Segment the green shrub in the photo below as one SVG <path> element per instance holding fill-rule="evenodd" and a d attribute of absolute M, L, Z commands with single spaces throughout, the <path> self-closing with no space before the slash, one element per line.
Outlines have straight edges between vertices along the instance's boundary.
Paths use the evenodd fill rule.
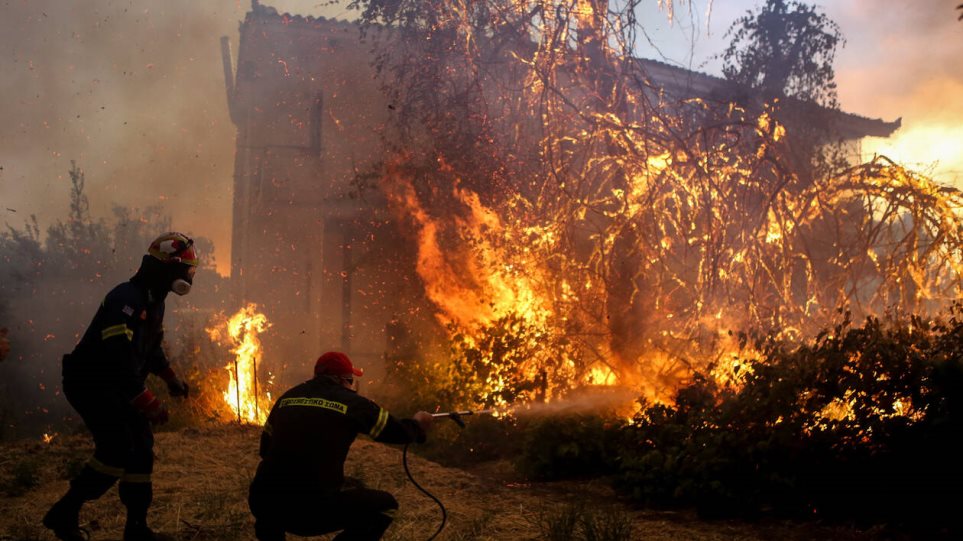
<path fill-rule="evenodd" d="M 611 421 L 600 416 L 584 414 L 544 417 L 526 421 L 522 436 L 524 443 L 515 460 L 516 471 L 530 478 L 548 480 L 609 473 L 614 470 L 617 446 L 615 439 L 618 433 L 610 428 Z"/>
<path fill-rule="evenodd" d="M 19 460 L 10 470 L 8 479 L 3 484 L 2 489 L 7 495 L 15 497 L 23 495 L 40 484 L 40 468 L 41 464 L 39 460 L 32 457 Z"/>
<path fill-rule="evenodd" d="M 0 233 L 0 313 L 0 326 L 20 327 L 26 321 L 44 332 L 26 332 L 26 326 L 15 337 L 16 353 L 0 364 L 0 441 L 22 438 L 39 438 L 41 427 L 62 430 L 64 417 L 75 417 L 66 400 L 57 392 L 36 392 L 37 388 L 55 389 L 61 382 L 60 358 L 74 347 L 77 332 L 84 329 L 105 294 L 117 284 L 130 278 L 132 269 L 136 269 L 147 246 L 158 233 L 171 230 L 171 221 L 158 206 L 139 209 L 115 207 L 111 216 L 103 217 L 92 214 L 86 193 L 84 173 L 73 161 L 66 177 L 69 204 L 44 232 L 34 216 L 20 227 L 8 226 Z M 168 344 L 180 342 L 179 320 L 195 318 L 194 313 L 207 313 L 222 303 L 227 279 L 218 276 L 213 265 L 213 245 L 208 239 L 194 237 L 206 259 L 198 270 L 195 291 L 189 296 L 169 304 L 165 324 Z M 43 418 L 33 417 L 36 411 L 46 412 Z"/>
<path fill-rule="evenodd" d="M 741 387 L 723 387 L 707 376 L 696 376 L 690 385 L 679 391 L 674 405 L 647 405 L 623 432 L 625 438 L 617 486 L 631 498 L 653 505 L 694 505 L 707 516 L 753 515 L 767 513 L 913 525 L 945 525 L 953 520 L 952 501 L 963 499 L 963 463 L 960 459 L 963 410 L 963 329 L 957 305 L 944 323 L 914 319 L 885 321 L 870 319 L 856 329 L 847 322 L 820 334 L 812 343 L 794 347 L 769 338 L 756 344 L 760 357 L 746 360 L 748 367 Z"/>
<path fill-rule="evenodd" d="M 524 428 L 518 425 L 517 421 L 493 417 L 488 415 L 479 415 L 464 418 L 465 428 L 461 428 L 453 422 L 443 419 L 438 420 L 426 444 L 412 448 L 420 454 L 445 465 L 455 467 L 463 467 L 483 462 L 515 456 L 523 450 L 522 435 Z"/>

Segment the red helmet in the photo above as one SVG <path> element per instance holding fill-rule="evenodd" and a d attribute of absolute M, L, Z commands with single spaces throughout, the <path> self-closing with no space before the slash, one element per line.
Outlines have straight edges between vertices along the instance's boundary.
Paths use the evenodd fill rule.
<path fill-rule="evenodd" d="M 364 370 L 354 367 L 352 363 L 346 354 L 332 351 L 324 353 L 317 359 L 314 370 L 315 375 L 325 375 L 346 376 L 350 375 L 362 377 Z"/>
<path fill-rule="evenodd" d="M 151 243 L 148 252 L 151 256 L 164 263 L 182 263 L 191 266 L 197 266 L 199 262 L 194 242 L 191 238 L 183 234 L 175 232 L 169 232 L 160 236 Z"/>

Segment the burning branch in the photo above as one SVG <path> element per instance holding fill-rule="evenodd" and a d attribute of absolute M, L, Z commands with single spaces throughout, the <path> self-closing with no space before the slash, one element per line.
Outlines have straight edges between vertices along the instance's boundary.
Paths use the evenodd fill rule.
<path fill-rule="evenodd" d="M 673 96 L 651 83 L 642 63 L 632 56 L 639 26 L 632 1 L 618 7 L 595 1 L 558 2 L 497 0 L 488 2 L 400 2 L 361 2 L 366 21 L 400 25 L 399 38 L 379 56 L 380 73 L 403 114 L 392 128 L 423 144 L 400 149 L 385 171 L 381 187 L 398 215 L 409 225 L 418 246 L 418 272 L 453 345 L 451 377 L 473 389 L 471 399 L 486 407 L 510 400 L 550 400 L 587 381 L 599 381 L 598 369 L 608 367 L 618 382 L 640 388 L 648 397 L 663 401 L 696 368 L 706 368 L 739 346 L 729 331 L 778 332 L 783 339 L 798 340 L 834 321 L 843 307 L 857 317 L 881 313 L 896 303 L 904 310 L 934 309 L 959 293 L 963 274 L 962 194 L 881 158 L 850 168 L 799 166 L 799 151 L 824 146 L 783 123 L 792 103 L 756 103 Z"/>

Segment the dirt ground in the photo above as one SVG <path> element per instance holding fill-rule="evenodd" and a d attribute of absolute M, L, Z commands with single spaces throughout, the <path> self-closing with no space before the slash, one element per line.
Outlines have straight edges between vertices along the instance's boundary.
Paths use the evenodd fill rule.
<path fill-rule="evenodd" d="M 747 523 L 728 521 L 705 522 L 686 512 L 660 512 L 634 509 L 619 503 L 604 482 L 530 483 L 513 479 L 509 469 L 496 464 L 479 467 L 470 472 L 445 467 L 412 455 L 408 463 L 416 479 L 444 502 L 450 519 L 439 540 L 542 540 L 544 519 L 575 503 L 630 518 L 634 539 L 658 541 L 667 540 L 796 540 L 821 539 L 862 540 L 876 536 L 847 529 L 785 523 Z M 253 521 L 246 504 L 247 488 L 257 463 L 258 429 L 249 427 L 217 426 L 156 434 L 155 500 L 150 515 L 152 527 L 183 540 L 253 540 Z M 93 444 L 86 435 L 58 436 L 50 442 L 26 441 L 0 446 L 0 540 L 53 540 L 53 536 L 39 524 L 44 511 L 67 489 L 67 480 L 90 456 Z M 372 487 L 393 492 L 402 506 L 385 539 L 391 541 L 427 540 L 441 521 L 437 505 L 417 490 L 404 475 L 401 450 L 359 438 L 350 453 L 345 472 Z M 115 490 L 84 508 L 81 519 L 93 540 L 121 540 L 124 513 Z"/>

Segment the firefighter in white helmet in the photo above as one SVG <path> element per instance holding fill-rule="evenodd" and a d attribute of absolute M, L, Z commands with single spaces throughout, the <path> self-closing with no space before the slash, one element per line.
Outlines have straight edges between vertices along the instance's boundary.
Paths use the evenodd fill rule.
<path fill-rule="evenodd" d="M 83 503 L 99 498 L 119 480 L 119 496 L 128 511 L 123 541 L 135 541 L 164 539 L 147 526 L 147 512 L 152 500 L 153 436 L 151 425 L 167 422 L 168 414 L 164 406 L 144 384 L 149 373 L 159 376 L 166 382 L 171 396 L 188 397 L 188 386 L 175 373 L 162 350 L 164 302 L 169 291 L 182 296 L 190 291 L 198 262 L 193 240 L 181 233 L 167 233 L 152 241 L 135 276 L 110 290 L 74 351 L 63 358 L 63 393 L 92 434 L 95 446 L 94 456 L 71 482 L 69 490 L 45 515 L 42 522 L 60 540 L 79 541 L 88 538 L 79 525 L 79 513 Z"/>

